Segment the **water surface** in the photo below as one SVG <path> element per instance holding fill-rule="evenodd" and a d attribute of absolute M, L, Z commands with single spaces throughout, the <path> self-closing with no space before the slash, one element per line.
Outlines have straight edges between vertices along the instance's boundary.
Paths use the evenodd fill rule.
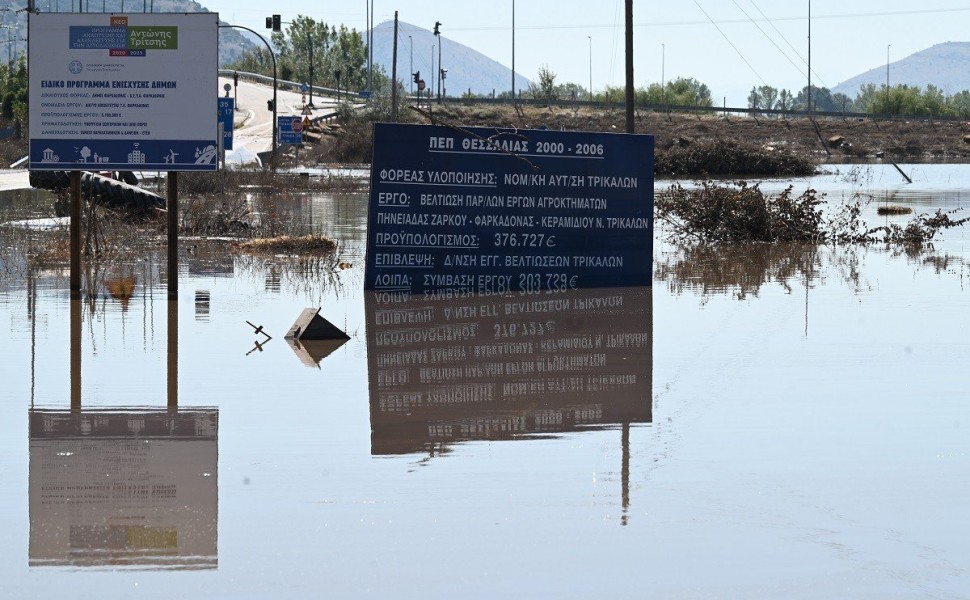
<path fill-rule="evenodd" d="M 65 270 L 31 268 L 3 241 L 0 268 L 0 378 L 0 518 L 3 597 L 152 598 L 382 597 L 667 598 L 758 597 L 813 598 L 968 598 L 970 587 L 967 503 L 970 499 L 970 411 L 961 370 L 970 358 L 965 230 L 949 230 L 931 249 L 798 247 L 683 249 L 658 241 L 653 289 L 587 290 L 560 295 L 408 298 L 362 292 L 366 204 L 362 195 L 289 197 L 284 203 L 301 221 L 340 240 L 340 255 L 329 261 L 230 255 L 222 243 L 187 240 L 182 249 L 179 299 L 165 297 L 163 251 L 95 272 L 87 281 L 93 297 L 70 303 Z M 970 181 L 970 166 L 904 166 L 916 181 L 906 187 L 890 166 L 847 177 L 842 171 L 804 182 L 840 199 L 861 191 L 924 211 L 958 208 Z M 306 307 L 312 307 L 351 336 L 343 345 L 291 345 L 282 336 Z M 0 198 L 0 215 L 22 209 L 26 200 Z"/>

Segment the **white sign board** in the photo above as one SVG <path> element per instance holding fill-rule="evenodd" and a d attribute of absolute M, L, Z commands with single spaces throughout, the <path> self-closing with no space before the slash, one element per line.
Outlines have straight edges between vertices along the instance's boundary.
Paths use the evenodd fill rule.
<path fill-rule="evenodd" d="M 218 51 L 218 13 L 176 14 L 35 13 L 29 15 L 29 168 L 33 170 L 140 170 L 191 171 L 217 170 L 218 127 L 217 110 L 210 97 L 217 87 Z"/>

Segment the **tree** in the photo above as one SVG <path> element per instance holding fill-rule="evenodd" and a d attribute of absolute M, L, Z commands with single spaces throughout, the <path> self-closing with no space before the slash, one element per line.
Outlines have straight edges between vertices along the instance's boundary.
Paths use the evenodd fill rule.
<path fill-rule="evenodd" d="M 783 89 L 779 92 L 779 96 L 776 105 L 776 109 L 785 112 L 792 110 L 794 103 L 794 98 L 792 94 L 789 90 Z"/>
<path fill-rule="evenodd" d="M 588 100 L 589 94 L 585 87 L 574 83 L 565 83 L 563 84 L 558 84 L 555 88 L 555 94 L 558 99 L 571 101 L 576 100 Z"/>
<path fill-rule="evenodd" d="M 970 91 L 964 90 L 947 98 L 947 113 L 965 119 L 970 117 Z"/>
<path fill-rule="evenodd" d="M 834 101 L 831 92 L 828 88 L 812 86 L 811 97 L 811 107 L 812 111 L 825 112 L 841 112 L 842 106 Z M 810 108 L 808 102 L 809 97 L 808 90 L 807 86 L 800 90 L 794 101 L 794 110 L 806 111 Z"/>
<path fill-rule="evenodd" d="M 555 82 L 557 75 L 544 64 L 539 70 L 537 83 L 531 83 L 529 88 L 530 94 L 533 98 L 543 100 L 549 104 L 553 103 L 557 98 L 557 90 Z"/>
<path fill-rule="evenodd" d="M 367 84 L 366 58 L 367 50 L 360 32 L 341 26 L 331 26 L 300 14 L 282 31 L 273 33 L 271 41 L 276 50 L 278 75 L 282 79 L 310 83 L 310 57 L 312 51 L 313 79 L 314 85 L 337 87 L 337 71 L 340 73 L 340 88 L 345 89 L 363 89 Z M 272 76 L 272 60 L 267 49 L 257 46 L 227 68 Z M 387 87 L 387 78 L 383 70 L 374 66 L 374 88 L 383 89 Z"/>
<path fill-rule="evenodd" d="M 779 91 L 774 87 L 766 85 L 758 86 L 758 92 L 761 98 L 763 107 L 766 109 L 771 110 L 775 109 L 778 101 Z"/>
<path fill-rule="evenodd" d="M 761 95 L 756 87 L 752 87 L 751 91 L 748 96 L 747 100 L 749 109 L 759 109 L 763 108 Z"/>
<path fill-rule="evenodd" d="M 854 101 L 842 92 L 832 94 L 832 99 L 838 110 L 845 112 L 851 112 L 855 110 Z"/>

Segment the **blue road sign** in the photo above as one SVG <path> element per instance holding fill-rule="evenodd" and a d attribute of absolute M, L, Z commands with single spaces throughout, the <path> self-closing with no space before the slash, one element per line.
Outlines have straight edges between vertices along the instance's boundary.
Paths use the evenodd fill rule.
<path fill-rule="evenodd" d="M 365 280 L 366 290 L 420 293 L 438 290 L 478 293 L 540 292 L 555 293 L 580 288 L 652 285 L 653 201 L 653 137 L 648 135 L 473 128 L 377 123 L 375 127 Z"/>
<path fill-rule="evenodd" d="M 307 83 L 302 83 L 300 87 L 301 94 L 305 94 L 309 91 L 309 87 Z"/>
<path fill-rule="evenodd" d="M 225 150 L 231 150 L 233 147 L 233 130 L 234 108 L 234 98 L 218 97 L 218 118 L 223 127 L 223 146 Z"/>
<path fill-rule="evenodd" d="M 373 96 L 373 92 L 369 90 L 363 90 L 358 93 L 360 98 L 365 99 L 369 99 Z"/>
<path fill-rule="evenodd" d="M 302 136 L 303 126 L 302 117 L 296 116 L 279 116 L 277 119 L 277 128 L 278 134 L 277 138 L 278 144 L 288 144 L 297 145 L 302 144 Z"/>

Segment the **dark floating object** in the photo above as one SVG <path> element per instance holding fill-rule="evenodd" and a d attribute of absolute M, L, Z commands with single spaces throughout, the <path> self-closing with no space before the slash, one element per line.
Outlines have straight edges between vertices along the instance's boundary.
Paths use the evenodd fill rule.
<path fill-rule="evenodd" d="M 306 308 L 301 314 L 284 337 L 288 339 L 293 338 L 303 341 L 316 340 L 350 340 L 349 336 L 344 332 L 319 315 L 320 308 Z"/>
<path fill-rule="evenodd" d="M 92 195 L 101 203 L 112 208 L 144 213 L 149 213 L 158 209 L 165 209 L 166 199 L 154 193 L 134 185 L 138 182 L 137 178 L 132 172 L 120 172 L 121 181 L 90 172 L 84 171 L 81 176 L 82 193 Z M 69 186 L 68 173 L 63 171 L 30 171 L 29 178 L 31 187 L 59 192 L 67 190 Z"/>
<path fill-rule="evenodd" d="M 319 315 L 319 309 L 307 308 L 301 314 L 285 336 L 286 340 L 298 357 L 305 365 L 319 368 L 320 362 L 350 339 L 346 333 Z"/>
<path fill-rule="evenodd" d="M 877 213 L 880 215 L 905 215 L 913 212 L 913 208 L 896 205 L 885 205 L 877 208 Z"/>

